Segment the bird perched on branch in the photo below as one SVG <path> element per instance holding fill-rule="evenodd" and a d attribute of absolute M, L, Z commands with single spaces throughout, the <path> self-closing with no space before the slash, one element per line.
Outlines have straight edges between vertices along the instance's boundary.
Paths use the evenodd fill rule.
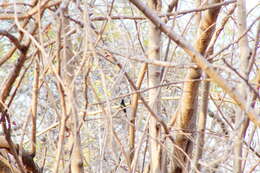
<path fill-rule="evenodd" d="M 124 99 L 121 99 L 120 106 L 125 114 L 127 112 L 126 109 L 127 106 L 126 105 Z"/>

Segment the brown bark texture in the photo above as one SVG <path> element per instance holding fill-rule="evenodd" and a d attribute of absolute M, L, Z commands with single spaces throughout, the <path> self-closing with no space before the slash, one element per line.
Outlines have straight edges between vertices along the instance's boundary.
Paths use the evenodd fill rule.
<path fill-rule="evenodd" d="M 187 160 L 182 152 L 186 152 L 189 150 L 188 147 L 193 147 L 190 143 L 189 137 L 191 135 L 191 131 L 194 130 L 194 126 L 196 118 L 197 102 L 198 90 L 199 82 L 198 81 L 194 82 L 186 82 L 184 83 L 182 99 L 181 98 L 180 109 L 177 114 L 172 116 L 176 116 L 175 128 L 179 131 L 175 135 L 176 144 L 179 148 L 175 147 L 174 156 L 173 156 L 176 161 L 172 172 L 180 172 L 177 170 L 181 170 L 183 166 Z M 217 18 L 220 8 L 216 8 L 205 11 L 202 15 L 198 29 L 197 35 L 197 39 L 194 46 L 197 51 L 203 55 L 204 55 L 206 49 L 215 30 L 215 26 Z M 186 81 L 196 80 L 200 79 L 201 75 L 201 69 L 190 69 L 187 74 L 185 78 Z M 210 4 L 218 3 L 218 0 L 207 2 Z"/>

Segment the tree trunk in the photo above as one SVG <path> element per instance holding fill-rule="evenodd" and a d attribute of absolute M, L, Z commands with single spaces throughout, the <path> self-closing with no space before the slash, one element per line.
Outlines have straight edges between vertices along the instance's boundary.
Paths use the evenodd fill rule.
<path fill-rule="evenodd" d="M 176 116 L 175 128 L 179 131 L 175 135 L 176 143 L 177 147 L 174 147 L 174 155 L 173 157 L 175 161 L 173 166 L 172 173 L 187 172 L 183 167 L 188 168 L 188 163 L 186 158 L 183 152 L 190 152 L 188 153 L 191 157 L 192 145 L 191 141 L 188 137 L 194 129 L 196 117 L 195 117 L 197 106 L 197 98 L 199 81 L 190 81 L 192 80 L 196 80 L 200 79 L 201 75 L 200 69 L 193 69 L 195 68 L 189 70 L 186 76 L 184 85 L 182 99 L 179 108 L 179 112 L 178 110 Z M 218 8 L 209 9 L 202 15 L 200 23 L 197 34 L 197 39 L 195 43 L 195 47 L 198 52 L 204 55 L 206 49 L 208 45 L 212 35 L 215 29 L 215 24 L 220 8 L 221 7 L 216 7 Z M 204 5 L 209 5 L 220 2 L 220 0 L 212 0 Z"/>
<path fill-rule="evenodd" d="M 248 118 L 246 118 L 244 111 L 242 111 L 239 107 L 236 113 L 236 115 L 235 127 L 238 129 L 234 134 L 234 143 L 235 141 L 234 148 L 234 162 L 233 164 L 234 168 L 233 172 L 236 173 L 241 173 L 242 143 L 245 133 L 246 126 L 248 125 Z M 245 34 L 240 40 L 238 44 L 239 44 L 240 64 L 240 69 L 241 69 L 240 73 L 243 77 L 243 78 L 247 80 L 249 74 L 248 67 L 250 55 L 250 50 L 249 48 L 247 34 Z M 244 0 L 238 0 L 237 3 L 238 11 L 237 9 L 238 25 L 238 36 L 242 35 L 246 32 L 247 28 L 246 19 L 246 5 Z M 245 83 L 241 83 L 239 86 L 240 93 L 244 100 L 247 100 L 248 91 L 247 86 Z M 240 123 L 243 122 L 242 124 Z"/>
<path fill-rule="evenodd" d="M 66 4 L 66 6 L 63 10 L 64 15 L 63 18 L 63 36 L 64 34 L 63 47 L 62 68 L 64 69 L 62 78 L 63 76 L 65 86 L 66 100 L 66 108 L 69 118 L 69 123 L 68 125 L 70 129 L 68 130 L 71 132 L 69 138 L 69 144 L 70 142 L 72 148 L 71 159 L 71 173 L 83 173 L 84 171 L 82 158 L 81 151 L 81 141 L 79 128 L 78 117 L 75 92 L 75 86 L 72 82 L 75 74 L 74 73 L 73 62 L 72 44 L 69 38 L 65 36 L 68 31 L 70 30 L 69 21 L 66 17 L 64 17 L 68 15 L 68 11 L 67 6 L 70 4 Z"/>
<path fill-rule="evenodd" d="M 155 118 L 151 117 L 149 124 L 150 143 L 151 167 L 150 172 L 153 173 L 160 173 L 162 172 L 161 157 L 161 147 L 159 143 L 160 137 L 161 129 L 157 122 Z M 161 33 L 159 29 L 154 24 L 150 23 L 149 26 L 149 36 L 148 55 L 149 59 L 156 60 L 160 60 L 161 37 Z M 160 101 L 160 90 L 158 89 L 154 89 L 149 91 L 149 105 L 158 116 L 160 116 L 160 108 L 161 110 Z M 159 84 L 160 84 L 161 71 L 159 66 L 157 66 L 149 65 L 148 71 L 149 77 L 149 87 L 153 87 Z M 149 7 L 157 11 L 158 13 L 161 9 L 161 0 L 149 0 L 148 3 Z"/>

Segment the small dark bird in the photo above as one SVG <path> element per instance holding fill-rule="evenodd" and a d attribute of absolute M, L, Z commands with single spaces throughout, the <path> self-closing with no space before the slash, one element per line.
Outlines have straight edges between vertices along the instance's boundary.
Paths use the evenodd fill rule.
<path fill-rule="evenodd" d="M 126 110 L 126 105 L 124 99 L 121 99 L 120 107 L 121 107 L 124 113 L 128 112 Z"/>

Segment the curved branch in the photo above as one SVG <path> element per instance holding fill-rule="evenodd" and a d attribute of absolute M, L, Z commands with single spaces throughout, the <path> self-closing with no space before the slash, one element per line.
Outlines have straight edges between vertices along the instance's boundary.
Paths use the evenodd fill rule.
<path fill-rule="evenodd" d="M 24 52 L 26 48 L 21 43 L 20 45 L 20 41 L 14 36 L 7 31 L 5 30 L 0 30 L 0 35 L 6 36 L 21 52 Z"/>
<path fill-rule="evenodd" d="M 214 69 L 207 60 L 205 60 L 203 56 L 197 51 L 182 37 L 178 35 L 174 32 L 172 32 L 171 28 L 170 28 L 164 24 L 160 18 L 151 10 L 146 7 L 143 3 L 137 0 L 128 0 L 132 3 L 141 11 L 142 11 L 147 18 L 152 22 L 164 33 L 172 40 L 182 48 L 186 53 L 192 57 L 192 61 L 194 61 L 201 69 L 207 73 L 207 75 L 213 80 L 211 81 L 215 83 L 225 91 L 232 99 L 236 101 L 239 107 L 246 112 L 250 120 L 259 127 L 260 127 L 260 118 L 250 106 L 247 111 L 246 102 L 237 91 L 235 87 L 233 87 L 229 86 L 226 82 Z"/>

